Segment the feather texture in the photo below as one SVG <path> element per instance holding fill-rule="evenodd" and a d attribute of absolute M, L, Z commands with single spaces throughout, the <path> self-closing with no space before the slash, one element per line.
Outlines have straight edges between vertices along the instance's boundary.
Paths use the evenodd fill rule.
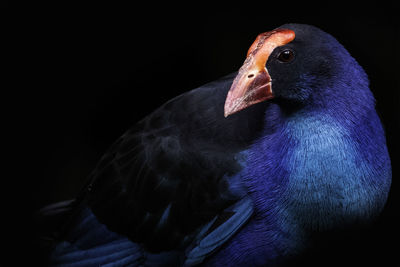
<path fill-rule="evenodd" d="M 235 73 L 172 99 L 138 123 L 115 142 L 91 174 L 89 183 L 78 203 L 73 221 L 66 227 L 67 231 L 54 251 L 52 260 L 54 264 L 77 266 L 107 264 L 111 266 L 135 265 L 158 266 L 194 265 L 217 266 L 259 266 L 278 265 L 306 249 L 314 233 L 358 223 L 367 223 L 377 216 L 385 204 L 391 181 L 391 167 L 383 129 L 377 114 L 367 75 L 345 48 L 330 35 L 312 26 L 296 24 L 288 24 L 281 27 L 295 31 L 297 37 L 291 42 L 273 50 L 266 64 L 272 79 L 273 100 L 253 105 L 228 117 L 224 117 L 224 102 Z M 294 54 L 292 62 L 279 62 L 279 54 L 286 49 Z"/>

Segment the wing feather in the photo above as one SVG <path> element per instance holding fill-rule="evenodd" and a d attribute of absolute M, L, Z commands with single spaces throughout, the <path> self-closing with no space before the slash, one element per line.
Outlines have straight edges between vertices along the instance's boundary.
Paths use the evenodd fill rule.
<path fill-rule="evenodd" d="M 105 224 L 111 230 L 128 237 L 135 242 L 143 244 L 148 251 L 153 252 L 176 249 L 190 243 L 201 227 L 239 199 L 229 189 L 230 177 L 240 172 L 242 166 L 237 160 L 237 155 L 247 148 L 258 134 L 261 127 L 260 120 L 263 114 L 263 108 L 256 105 L 245 111 L 227 118 L 223 117 L 224 100 L 232 82 L 233 74 L 223 79 L 196 89 L 171 100 L 137 124 L 120 138 L 104 156 L 91 176 L 90 191 L 87 198 L 89 205 L 99 221 Z"/>

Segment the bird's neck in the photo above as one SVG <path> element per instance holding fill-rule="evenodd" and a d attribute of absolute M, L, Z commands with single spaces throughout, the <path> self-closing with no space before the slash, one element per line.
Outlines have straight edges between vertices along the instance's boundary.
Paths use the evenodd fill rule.
<path fill-rule="evenodd" d="M 264 259 L 270 262 L 278 259 L 282 256 L 294 253 L 302 249 L 308 233 L 325 230 L 370 219 L 383 208 L 390 183 L 390 168 L 381 130 L 373 130 L 377 127 L 377 122 L 371 122 L 368 126 L 363 123 L 365 129 L 352 129 L 342 125 L 340 120 L 329 114 L 318 113 L 305 110 L 287 115 L 275 104 L 267 109 L 268 119 L 263 137 L 256 141 L 248 151 L 246 172 L 243 178 L 255 206 L 255 218 L 235 238 L 226 251 L 243 251 L 237 248 L 243 247 L 250 254 L 242 258 Z M 372 153 L 380 162 L 374 165 L 367 162 Z M 368 120 L 372 121 L 379 120 L 374 112 Z M 369 152 L 363 152 L 361 147 L 365 147 Z M 267 259 L 261 255 L 269 255 Z"/>
<path fill-rule="evenodd" d="M 270 216 L 272 207 L 276 207 L 282 215 L 287 213 L 290 217 L 281 218 L 291 224 L 300 224 L 302 229 L 317 231 L 329 229 L 340 225 L 353 223 L 359 221 L 366 221 L 378 213 L 384 204 L 386 197 L 382 197 L 382 191 L 386 194 L 389 188 L 390 173 L 390 162 L 386 148 L 383 131 L 378 118 L 374 110 L 360 112 L 361 118 L 349 117 L 344 118 L 328 112 L 320 112 L 304 109 L 287 115 L 282 112 L 278 112 L 280 119 L 273 119 L 278 123 L 274 132 L 264 136 L 251 148 L 254 153 L 250 153 L 249 162 L 256 163 L 248 168 L 248 175 L 245 181 L 252 191 L 252 196 L 255 202 L 256 208 L 262 216 Z M 268 202 L 264 201 L 267 195 Z"/>

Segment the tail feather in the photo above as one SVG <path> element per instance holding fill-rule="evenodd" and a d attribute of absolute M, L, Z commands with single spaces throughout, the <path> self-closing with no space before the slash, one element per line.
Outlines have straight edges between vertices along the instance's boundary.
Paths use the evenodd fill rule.
<path fill-rule="evenodd" d="M 131 241 L 127 238 L 119 235 L 107 229 L 105 225 L 100 223 L 88 207 L 82 205 L 76 209 L 79 211 L 73 220 L 70 224 L 71 226 L 64 235 L 62 242 L 58 243 L 52 253 L 50 258 L 51 266 L 67 266 L 71 267 L 88 266 L 102 266 L 112 264 L 112 266 L 127 266 L 125 265 L 137 266 L 142 263 L 143 257 L 143 252 L 141 246 Z"/>

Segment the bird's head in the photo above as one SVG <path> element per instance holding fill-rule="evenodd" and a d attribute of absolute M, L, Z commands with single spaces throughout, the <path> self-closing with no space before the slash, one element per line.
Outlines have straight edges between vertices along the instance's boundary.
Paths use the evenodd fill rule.
<path fill-rule="evenodd" d="M 324 101 L 328 96 L 339 99 L 348 92 L 337 91 L 337 84 L 352 83 L 352 79 L 362 83 L 364 87 L 368 88 L 368 78 L 362 69 L 337 40 L 330 35 L 313 26 L 301 24 L 286 24 L 272 31 L 260 34 L 248 50 L 247 57 L 243 65 L 240 69 L 227 95 L 224 109 L 225 117 L 258 103 L 274 98 L 291 103 L 297 103 L 301 105 Z"/>

